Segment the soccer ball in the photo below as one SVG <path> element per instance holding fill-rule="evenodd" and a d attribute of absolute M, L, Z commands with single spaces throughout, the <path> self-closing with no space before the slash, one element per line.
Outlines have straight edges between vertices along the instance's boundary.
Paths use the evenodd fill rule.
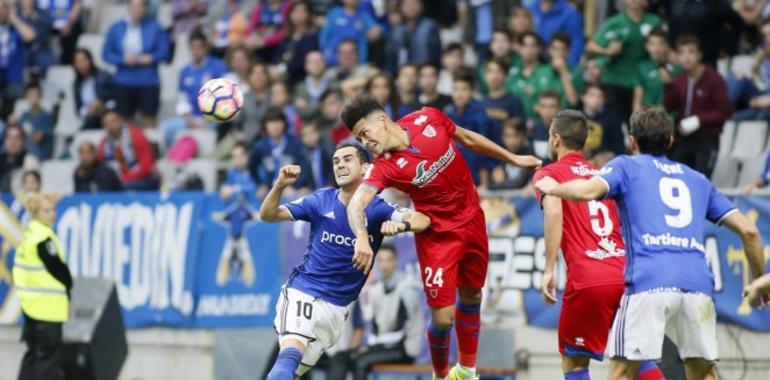
<path fill-rule="evenodd" d="M 214 122 L 227 122 L 235 118 L 240 111 L 243 105 L 243 94 L 237 85 L 228 79 L 222 78 L 216 78 L 208 81 L 200 88 L 198 95 L 198 107 L 206 118 Z"/>

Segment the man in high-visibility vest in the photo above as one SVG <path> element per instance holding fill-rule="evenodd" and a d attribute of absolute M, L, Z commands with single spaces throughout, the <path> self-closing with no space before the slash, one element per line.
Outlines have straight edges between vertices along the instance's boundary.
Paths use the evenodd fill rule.
<path fill-rule="evenodd" d="M 18 380 L 53 380 L 64 379 L 64 374 L 59 363 L 62 344 L 62 323 L 68 320 L 69 306 L 69 292 L 72 286 L 72 278 L 65 261 L 65 256 L 61 243 L 52 228 L 56 215 L 54 198 L 46 194 L 35 193 L 27 195 L 25 203 L 31 220 L 21 243 L 17 249 L 13 269 L 13 279 L 25 319 L 22 337 L 28 348 L 23 358 Z"/>

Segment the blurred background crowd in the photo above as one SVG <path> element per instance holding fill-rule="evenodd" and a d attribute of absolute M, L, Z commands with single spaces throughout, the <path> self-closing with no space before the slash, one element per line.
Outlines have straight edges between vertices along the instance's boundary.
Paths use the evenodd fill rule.
<path fill-rule="evenodd" d="M 663 106 L 675 120 L 678 131 L 672 156 L 711 177 L 723 188 L 743 187 L 747 192 L 767 184 L 765 159 L 770 113 L 770 4 L 767 0 L 509 0 L 133 0 L 122 2 L 83 0 L 0 0 L 0 193 L 42 188 L 59 192 L 189 190 L 219 191 L 223 198 L 245 197 L 255 202 L 266 193 L 280 165 L 299 164 L 305 169 L 293 189 L 299 194 L 333 184 L 330 147 L 352 137 L 337 117 L 345 101 L 359 91 L 369 91 L 394 119 L 425 106 L 442 109 L 460 126 L 482 133 L 516 154 L 535 154 L 548 160 L 548 125 L 559 109 L 580 109 L 593 121 L 585 153 L 599 165 L 627 150 L 627 121 L 630 113 L 643 107 Z M 209 79 L 223 76 L 236 82 L 246 97 L 240 118 L 218 125 L 204 119 L 196 104 L 198 88 Z M 527 195 L 531 173 L 462 150 L 480 190 L 522 189 Z"/>

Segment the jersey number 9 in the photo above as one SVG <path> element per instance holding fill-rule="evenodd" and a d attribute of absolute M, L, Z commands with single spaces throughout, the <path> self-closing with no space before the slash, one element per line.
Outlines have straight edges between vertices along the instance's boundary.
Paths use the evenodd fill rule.
<path fill-rule="evenodd" d="M 685 182 L 680 179 L 667 177 L 661 177 L 659 184 L 659 191 L 662 202 L 670 209 L 676 210 L 677 214 L 673 215 L 664 215 L 665 220 L 667 225 L 674 228 L 683 228 L 688 226 L 692 221 L 692 204 L 691 195 L 688 187 Z"/>

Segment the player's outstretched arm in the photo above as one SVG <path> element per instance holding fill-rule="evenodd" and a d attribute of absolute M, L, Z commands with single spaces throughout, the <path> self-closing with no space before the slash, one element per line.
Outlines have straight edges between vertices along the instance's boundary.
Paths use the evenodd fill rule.
<path fill-rule="evenodd" d="M 542 165 L 542 161 L 534 156 L 522 156 L 514 154 L 501 147 L 481 134 L 457 126 L 452 139 L 476 153 L 490 157 L 510 164 L 518 167 L 535 169 Z"/>
<path fill-rule="evenodd" d="M 368 273 L 371 268 L 373 260 L 373 252 L 369 240 L 369 235 L 366 226 L 366 217 L 365 210 L 377 193 L 377 189 L 365 184 L 361 184 L 358 188 L 349 202 L 347 209 L 348 221 L 351 229 L 356 237 L 355 250 L 353 258 L 353 264 L 356 269 L 361 270 Z"/>
<path fill-rule="evenodd" d="M 751 278 L 754 279 L 761 277 L 765 272 L 764 267 L 764 254 L 760 234 L 756 226 L 746 215 L 739 211 L 734 211 L 727 215 L 721 223 L 740 236 L 751 271 Z"/>
<path fill-rule="evenodd" d="M 386 236 L 394 236 L 400 233 L 409 232 L 419 233 L 424 231 L 430 226 L 431 220 L 428 216 L 419 212 L 411 210 L 404 214 L 401 222 L 392 220 L 384 222 L 381 227 L 381 233 Z"/>
<path fill-rule="evenodd" d="M 558 183 L 553 178 L 545 177 L 534 184 L 535 187 L 544 194 L 575 201 L 588 201 L 601 199 L 607 194 L 608 190 L 607 184 L 596 176 L 590 179 L 578 179 L 562 183 Z"/>
<path fill-rule="evenodd" d="M 750 305 L 754 307 L 763 307 L 767 305 L 768 298 L 770 294 L 770 274 L 765 274 L 744 287 L 743 296 L 748 298 Z"/>
<path fill-rule="evenodd" d="M 544 215 L 544 231 L 546 260 L 544 273 L 541 285 L 541 292 L 544 302 L 552 305 L 557 303 L 556 292 L 556 276 L 554 270 L 559 248 L 561 244 L 563 231 L 563 222 L 562 201 L 560 198 L 544 194 L 542 203 Z"/>
<path fill-rule="evenodd" d="M 297 165 L 287 165 L 280 169 L 278 179 L 275 184 L 270 190 L 265 198 L 259 211 L 260 220 L 267 222 L 276 222 L 293 220 L 291 213 L 284 207 L 280 205 L 280 199 L 285 189 L 299 179 L 301 172 L 301 167 Z"/>

